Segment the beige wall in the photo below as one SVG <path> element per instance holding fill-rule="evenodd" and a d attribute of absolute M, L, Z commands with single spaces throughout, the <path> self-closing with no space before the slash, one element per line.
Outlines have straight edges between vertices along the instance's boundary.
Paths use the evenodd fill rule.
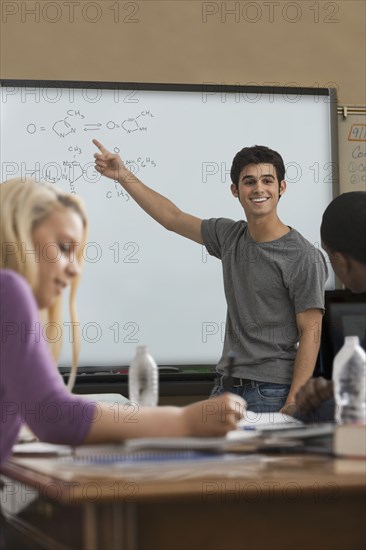
<path fill-rule="evenodd" d="M 235 2 L 203 2 L 195 0 L 151 0 L 126 2 L 113 0 L 80 1 L 68 0 L 14 1 L 1 0 L 1 78 L 13 79 L 36 79 L 202 83 L 211 82 L 234 84 L 263 83 L 294 84 L 305 86 L 334 86 L 338 89 L 339 103 L 365 104 L 365 0 L 340 0 L 333 2 L 318 0 Z"/>
<path fill-rule="evenodd" d="M 1 32 L 0 77 L 6 79 L 80 80 L 126 82 L 161 82 L 293 85 L 306 86 L 335 87 L 338 92 L 338 103 L 345 105 L 366 105 L 366 2 L 362 0 L 309 0 L 285 1 L 281 0 L 208 2 L 193 0 L 139 0 L 129 1 L 107 0 L 41 0 L 35 1 L 1 0 Z M 342 127 L 351 124 L 351 119 L 346 121 L 340 116 L 339 146 L 340 152 L 341 191 L 365 189 L 365 142 L 361 143 L 357 171 L 357 184 L 353 173 L 355 144 L 348 141 L 348 131 L 342 133 Z"/>

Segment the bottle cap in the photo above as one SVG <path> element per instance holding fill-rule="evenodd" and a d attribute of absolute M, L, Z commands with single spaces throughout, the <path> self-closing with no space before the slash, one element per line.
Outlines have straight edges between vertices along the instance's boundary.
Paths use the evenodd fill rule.
<path fill-rule="evenodd" d="M 147 346 L 145 345 L 139 345 L 138 347 L 137 345 L 136 352 L 139 353 L 143 353 L 147 352 Z"/>
<path fill-rule="evenodd" d="M 360 344 L 359 337 L 357 336 L 346 336 L 345 338 L 345 342 L 346 344 L 350 344 L 359 345 Z"/>

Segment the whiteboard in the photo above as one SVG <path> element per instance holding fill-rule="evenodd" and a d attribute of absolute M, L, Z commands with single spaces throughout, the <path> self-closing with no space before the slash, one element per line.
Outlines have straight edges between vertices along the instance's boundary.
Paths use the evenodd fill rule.
<path fill-rule="evenodd" d="M 85 267 L 78 293 L 78 308 L 82 340 L 80 366 L 123 366 L 129 364 L 138 344 L 146 344 L 158 363 L 172 365 L 215 364 L 220 357 L 224 339 L 226 310 L 220 261 L 209 256 L 204 247 L 167 231 L 146 215 L 119 185 L 102 177 L 94 170 L 92 138 L 96 138 L 112 151 L 119 152 L 129 168 L 145 183 L 169 198 L 185 211 L 202 218 L 219 217 L 243 219 L 243 212 L 238 201 L 231 194 L 229 173 L 233 157 L 243 147 L 258 144 L 266 145 L 281 153 L 287 169 L 287 190 L 279 205 L 279 216 L 287 224 L 295 228 L 314 245 L 320 247 L 319 227 L 322 213 L 332 198 L 337 178 L 336 135 L 336 102 L 332 89 L 249 88 L 188 85 L 116 85 L 112 84 L 2 81 L 1 90 L 1 182 L 16 176 L 40 177 L 84 198 L 90 221 L 90 234 L 84 253 Z M 71 359 L 68 312 L 65 306 L 63 347 L 60 366 L 69 366 Z M 333 288 L 332 276 L 327 288 Z"/>

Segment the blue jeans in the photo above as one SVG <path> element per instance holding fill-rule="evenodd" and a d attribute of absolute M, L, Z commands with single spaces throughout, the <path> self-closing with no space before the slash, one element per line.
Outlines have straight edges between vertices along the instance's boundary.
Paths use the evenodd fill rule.
<path fill-rule="evenodd" d="M 247 402 L 247 410 L 250 410 L 254 412 L 277 412 L 282 408 L 286 401 L 290 388 L 290 384 L 284 384 L 250 381 L 242 386 L 225 388 L 220 385 L 215 385 L 210 396 L 215 397 L 229 391 L 242 397 Z"/>

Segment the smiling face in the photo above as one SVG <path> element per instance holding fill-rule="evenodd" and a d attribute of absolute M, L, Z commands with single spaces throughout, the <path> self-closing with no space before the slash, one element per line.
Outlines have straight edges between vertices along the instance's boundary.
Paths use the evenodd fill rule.
<path fill-rule="evenodd" d="M 262 163 L 260 164 L 251 164 L 244 167 L 239 177 L 238 186 L 231 184 L 231 190 L 234 196 L 239 198 L 240 202 L 244 209 L 247 219 L 259 216 L 269 215 L 270 213 L 275 212 L 279 199 L 279 195 L 284 193 L 286 188 L 286 184 L 284 180 L 279 184 L 275 168 L 272 164 Z"/>
<path fill-rule="evenodd" d="M 39 223 L 33 231 L 32 236 L 36 252 L 36 259 L 39 271 L 38 285 L 34 292 L 36 300 L 40 309 L 50 307 L 74 277 L 80 274 L 80 267 L 77 259 L 84 233 L 83 223 L 78 213 L 69 207 L 58 211 L 55 211 Z"/>

